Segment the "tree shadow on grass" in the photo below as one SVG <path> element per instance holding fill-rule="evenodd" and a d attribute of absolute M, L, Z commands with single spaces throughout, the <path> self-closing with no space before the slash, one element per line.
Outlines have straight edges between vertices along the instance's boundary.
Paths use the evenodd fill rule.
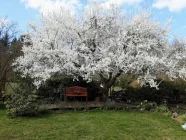
<path fill-rule="evenodd" d="M 35 119 L 33 120 L 38 119 L 42 119 L 49 118 L 53 116 L 53 113 L 47 112 L 39 112 L 36 114 L 31 115 L 33 114 L 30 115 L 26 115 L 14 117 L 12 119 L 20 118 L 23 119 Z"/>

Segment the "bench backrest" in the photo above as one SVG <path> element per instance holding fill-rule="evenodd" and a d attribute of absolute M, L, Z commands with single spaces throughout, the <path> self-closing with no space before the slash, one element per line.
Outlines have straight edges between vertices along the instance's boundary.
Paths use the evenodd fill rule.
<path fill-rule="evenodd" d="M 66 94 L 70 94 L 68 93 L 72 94 L 75 93 L 73 94 L 80 93 L 87 93 L 87 88 L 85 88 L 77 86 L 72 86 L 74 87 L 66 87 Z"/>

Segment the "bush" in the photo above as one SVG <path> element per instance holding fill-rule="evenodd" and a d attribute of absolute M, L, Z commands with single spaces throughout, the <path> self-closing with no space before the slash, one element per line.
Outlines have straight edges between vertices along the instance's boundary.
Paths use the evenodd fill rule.
<path fill-rule="evenodd" d="M 29 76 L 23 77 L 20 76 L 20 73 L 17 73 L 15 79 L 16 83 L 18 83 L 18 85 L 15 90 L 15 93 L 13 94 L 6 94 L 5 97 L 6 102 L 5 100 L 6 107 L 8 111 L 8 115 L 11 117 L 30 115 L 34 115 L 37 114 L 38 107 L 37 96 L 35 95 L 36 89 L 34 85 L 33 84 L 33 78 L 32 80 Z"/>
<path fill-rule="evenodd" d="M 157 112 L 163 113 L 167 113 L 170 112 L 170 111 L 167 106 L 161 105 L 159 106 L 157 106 L 155 110 Z"/>
<path fill-rule="evenodd" d="M 157 107 L 157 103 L 155 102 L 149 102 L 146 100 L 142 102 L 140 106 L 140 107 L 141 110 L 145 110 L 149 111 L 153 110 Z"/>
<path fill-rule="evenodd" d="M 7 110 L 8 110 L 8 114 L 10 117 L 23 116 L 29 115 L 29 116 L 37 114 L 38 107 L 37 100 L 37 96 L 35 95 L 28 95 L 14 94 L 10 94 L 6 102 L 5 102 Z"/>
<path fill-rule="evenodd" d="M 158 78 L 160 78 L 161 79 L 157 79 L 158 84 L 160 81 L 161 83 L 159 86 L 159 90 L 158 90 L 155 88 L 151 88 L 150 86 L 146 86 L 140 87 L 136 80 L 138 78 L 132 75 L 125 76 L 121 76 L 116 82 L 115 85 L 127 90 L 126 91 L 126 96 L 130 99 L 134 101 L 145 101 L 143 100 L 153 101 L 157 103 L 157 104 L 161 104 L 162 102 L 162 100 L 167 100 L 168 103 L 182 103 L 186 102 L 186 93 L 185 89 L 186 83 L 185 81 L 178 78 L 179 79 L 174 79 L 174 81 L 172 81 L 164 76 Z M 164 79 L 163 81 L 161 80 Z"/>

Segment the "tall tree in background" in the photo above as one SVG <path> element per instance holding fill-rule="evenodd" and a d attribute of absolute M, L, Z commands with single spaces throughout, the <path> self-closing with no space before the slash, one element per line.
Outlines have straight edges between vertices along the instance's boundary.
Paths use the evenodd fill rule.
<path fill-rule="evenodd" d="M 168 26 L 163 27 L 159 22 L 153 20 L 150 13 L 142 10 L 138 13 L 132 16 L 130 15 L 124 15 L 125 11 L 112 4 L 109 9 L 100 4 L 90 4 L 86 10 L 79 18 L 62 9 L 60 11 L 47 13 L 41 17 L 42 26 L 30 25 L 34 31 L 29 33 L 30 38 L 24 40 L 27 42 L 32 42 L 32 44 L 23 46 L 24 56 L 19 57 L 14 64 L 17 66 L 17 70 L 22 71 L 24 75 L 29 75 L 33 78 L 35 78 L 35 85 L 38 86 L 44 81 L 48 79 L 53 75 L 57 73 L 65 73 L 68 75 L 72 75 L 75 77 L 80 76 L 89 81 L 94 79 L 100 81 L 100 85 L 105 96 L 108 96 L 108 90 L 114 83 L 117 78 L 122 74 L 128 74 L 132 73 L 138 76 L 142 85 L 148 84 L 149 86 L 158 88 L 158 84 L 156 80 L 158 74 L 164 73 L 173 78 L 179 77 L 184 78 L 186 77 L 186 71 L 184 71 L 185 65 L 179 65 L 179 62 L 182 57 L 178 57 L 182 55 L 185 57 L 186 55 L 179 51 L 175 50 L 170 47 L 168 42 L 169 28 Z"/>
<path fill-rule="evenodd" d="M 16 39 L 17 32 L 16 29 L 16 24 L 5 19 L 0 18 L 0 95 L 4 90 L 5 92 L 5 85 L 7 81 L 11 80 L 13 74 L 12 63 L 15 58 L 21 55 L 21 50 L 20 52 L 22 45 L 20 41 Z"/>

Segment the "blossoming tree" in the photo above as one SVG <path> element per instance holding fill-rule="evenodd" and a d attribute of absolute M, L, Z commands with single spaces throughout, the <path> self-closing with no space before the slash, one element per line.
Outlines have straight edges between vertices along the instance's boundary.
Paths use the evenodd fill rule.
<path fill-rule="evenodd" d="M 82 76 L 85 80 L 90 81 L 94 79 L 99 81 L 105 96 L 107 96 L 109 88 L 113 85 L 116 79 L 122 74 L 127 74 L 132 73 L 138 75 L 142 85 L 148 84 L 149 86 L 158 88 L 158 84 L 155 79 L 159 73 L 164 73 L 171 77 L 175 78 L 178 77 L 185 78 L 185 64 L 180 66 L 180 61 L 185 55 L 178 49 L 169 47 L 168 39 L 169 31 L 168 25 L 164 27 L 159 23 L 152 19 L 148 11 L 142 11 L 132 16 L 125 15 L 122 9 L 113 5 L 109 8 L 105 8 L 97 4 L 90 4 L 83 14 L 79 16 L 72 15 L 66 10 L 62 9 L 56 12 L 51 12 L 41 16 L 41 21 L 42 25 L 38 26 L 34 25 L 30 25 L 33 30 L 25 37 L 23 50 L 24 54 L 15 61 L 16 69 L 22 71 L 24 75 L 29 75 L 35 79 L 35 85 L 38 86 L 53 75 L 57 73 L 65 73 L 68 75 L 73 75 L 75 79 L 78 76 Z"/>

